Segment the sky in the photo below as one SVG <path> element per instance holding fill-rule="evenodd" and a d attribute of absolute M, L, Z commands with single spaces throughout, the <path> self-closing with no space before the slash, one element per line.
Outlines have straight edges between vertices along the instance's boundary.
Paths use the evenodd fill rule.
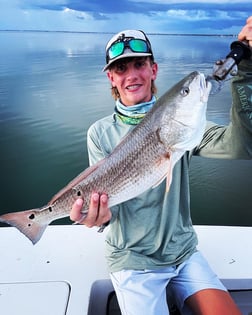
<path fill-rule="evenodd" d="M 205 0 L 192 2 L 183 0 L 179 1 L 165 0 L 7 0 L 0 0 L 0 30 L 34 30 L 57 31 L 98 32 L 115 32 L 130 28 L 141 29 L 149 33 L 196 34 L 232 34 L 237 35 L 244 24 L 248 16 L 252 15 L 252 0 Z"/>

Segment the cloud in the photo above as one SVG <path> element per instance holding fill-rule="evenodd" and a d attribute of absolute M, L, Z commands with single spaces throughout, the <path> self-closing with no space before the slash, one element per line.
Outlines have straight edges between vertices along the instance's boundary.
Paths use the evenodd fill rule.
<path fill-rule="evenodd" d="M 218 0 L 194 2 L 185 1 L 161 0 L 122 0 L 118 1 L 110 0 L 94 0 L 90 1 L 76 0 L 10 0 L 5 4 L 0 1 L 0 19 L 2 26 L 15 29 L 19 27 L 29 29 L 61 30 L 74 31 L 100 31 L 115 32 L 125 28 L 142 28 L 148 32 L 183 33 L 208 33 L 233 34 L 238 32 L 244 24 L 249 12 L 252 12 L 252 7 L 251 0 L 234 1 L 230 0 Z"/>
<path fill-rule="evenodd" d="M 57 10 L 60 11 L 66 8 L 73 10 L 73 11 L 98 13 L 97 12 L 105 14 L 117 13 L 128 12 L 133 12 L 138 7 L 139 7 L 137 3 L 132 2 L 128 0 L 121 0 L 116 2 L 116 5 L 114 0 L 100 0 L 84 1 L 80 0 L 74 1 L 68 0 L 70 1 L 41 1 L 43 0 L 37 1 L 31 1 L 27 0 L 23 3 L 23 7 L 35 9 Z"/>
<path fill-rule="evenodd" d="M 76 0 L 64 0 L 60 1 L 56 0 L 49 1 L 49 0 L 42 1 L 24 0 L 23 7 L 27 8 L 27 7 L 35 9 L 60 10 L 67 8 L 77 11 L 97 13 L 96 12 L 105 14 L 124 13 L 136 12 L 149 15 L 153 12 L 163 12 L 169 10 L 203 10 L 207 11 L 216 10 L 228 12 L 234 11 L 250 12 L 247 10 L 252 9 L 251 0 L 233 1 L 224 0 L 220 1 L 216 0 L 192 2 L 186 1 L 181 1 L 141 0 L 121 0 L 116 2 L 113 0 L 94 0 L 90 1 Z"/>

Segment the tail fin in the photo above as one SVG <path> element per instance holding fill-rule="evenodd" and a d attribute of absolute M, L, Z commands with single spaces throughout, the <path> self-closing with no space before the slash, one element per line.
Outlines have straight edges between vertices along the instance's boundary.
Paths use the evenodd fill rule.
<path fill-rule="evenodd" d="M 44 220 L 36 220 L 37 218 L 37 214 L 39 213 L 40 209 L 32 209 L 30 210 L 22 211 L 18 212 L 3 214 L 5 215 L 0 216 L 0 222 L 6 223 L 16 228 L 28 238 L 29 238 L 32 243 L 35 244 L 39 241 L 44 231 L 50 222 L 41 222 Z"/>

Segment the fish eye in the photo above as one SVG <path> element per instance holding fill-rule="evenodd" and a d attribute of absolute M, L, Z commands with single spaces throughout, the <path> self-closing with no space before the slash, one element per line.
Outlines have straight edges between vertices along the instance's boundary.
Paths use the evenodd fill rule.
<path fill-rule="evenodd" d="M 181 90 L 180 94 L 183 96 L 187 96 L 190 92 L 190 91 L 189 87 L 183 87 Z"/>

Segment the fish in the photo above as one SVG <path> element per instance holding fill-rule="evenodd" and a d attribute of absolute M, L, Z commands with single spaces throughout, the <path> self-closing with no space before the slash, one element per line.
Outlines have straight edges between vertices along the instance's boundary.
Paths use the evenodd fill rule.
<path fill-rule="evenodd" d="M 46 228 L 52 221 L 69 216 L 73 204 L 77 198 L 82 198 L 84 202 L 82 212 L 84 217 L 88 212 L 91 194 L 94 192 L 107 194 L 109 207 L 122 203 L 139 195 L 149 189 L 158 186 L 166 177 L 166 188 L 168 192 L 172 179 L 172 171 L 177 161 L 183 156 L 185 152 L 193 149 L 199 144 L 203 137 L 206 124 L 206 111 L 208 98 L 211 87 L 202 73 L 195 71 L 187 75 L 173 86 L 158 99 L 155 104 L 139 124 L 130 131 L 112 151 L 109 155 L 83 171 L 56 194 L 52 198 L 46 205 L 39 208 L 9 213 L 0 216 L 0 221 L 17 228 L 22 233 L 34 244 L 40 240 Z"/>

